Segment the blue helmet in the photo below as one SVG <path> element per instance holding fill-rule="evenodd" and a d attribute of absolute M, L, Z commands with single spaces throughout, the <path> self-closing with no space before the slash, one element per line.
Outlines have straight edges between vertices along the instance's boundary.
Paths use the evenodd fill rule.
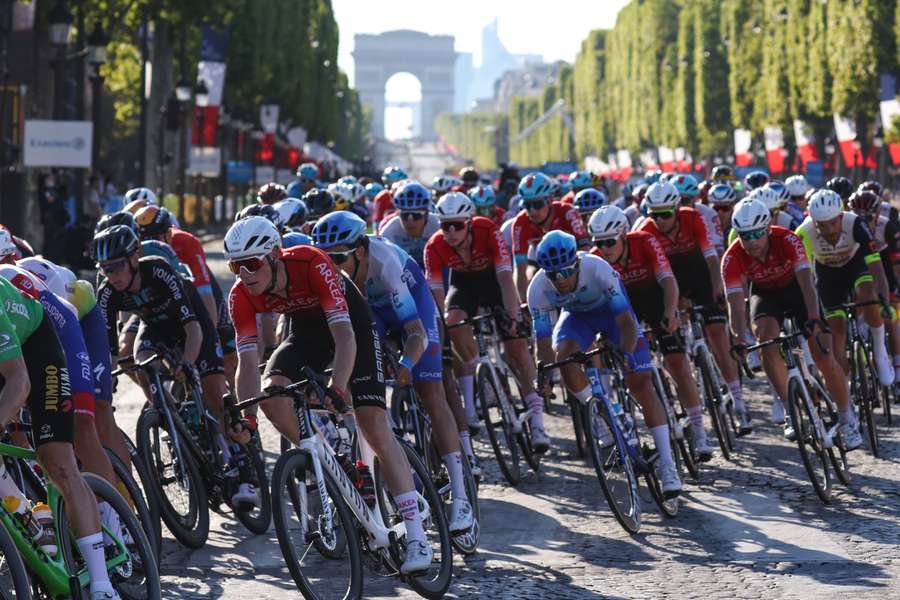
<path fill-rule="evenodd" d="M 390 166 L 385 168 L 382 174 L 382 181 L 384 185 L 389 186 L 394 183 L 408 178 L 407 174 L 399 166 Z"/>
<path fill-rule="evenodd" d="M 603 193 L 593 188 L 586 188 L 577 193 L 573 201 L 573 204 L 581 214 L 593 213 L 598 208 L 607 204 L 607 198 Z"/>
<path fill-rule="evenodd" d="M 744 179 L 744 184 L 751 190 L 761 187 L 767 184 L 770 180 L 769 176 L 764 171 L 754 171 L 747 174 Z"/>
<path fill-rule="evenodd" d="M 717 183 L 708 190 L 707 199 L 711 205 L 729 205 L 734 203 L 737 198 L 736 193 L 733 187 L 727 183 Z"/>
<path fill-rule="evenodd" d="M 475 186 L 467 192 L 469 196 L 477 208 L 485 208 L 493 206 L 495 204 L 496 200 L 495 192 L 491 186 Z"/>
<path fill-rule="evenodd" d="M 319 170 L 317 166 L 313 163 L 303 163 L 297 168 L 296 175 L 301 178 L 314 181 L 318 178 Z"/>
<path fill-rule="evenodd" d="M 354 246 L 365 234 L 367 227 L 365 221 L 357 215 L 349 211 L 338 211 L 330 213 L 318 220 L 312 231 L 312 236 L 315 246 L 324 250 L 340 245 Z"/>
<path fill-rule="evenodd" d="M 576 191 L 590 187 L 593 185 L 593 175 L 588 171 L 574 171 L 569 175 L 568 182 L 572 187 Z"/>
<path fill-rule="evenodd" d="M 572 266 L 577 260 L 577 244 L 574 236 L 560 230 L 555 230 L 546 234 L 537 246 L 536 252 L 538 265 L 546 271 L 557 271 Z"/>
<path fill-rule="evenodd" d="M 431 191 L 419 182 L 410 182 L 405 184 L 394 194 L 393 199 L 394 205 L 400 210 L 426 210 L 430 207 L 432 196 Z"/>
<path fill-rule="evenodd" d="M 542 173 L 531 173 L 522 178 L 518 187 L 518 191 L 522 198 L 523 202 L 536 199 L 549 199 L 555 187 L 554 182 L 548 177 Z"/>
<path fill-rule="evenodd" d="M 662 172 L 659 170 L 653 170 L 645 173 L 644 181 L 648 186 L 659 181 L 660 177 L 662 176 Z"/>
<path fill-rule="evenodd" d="M 786 185 L 782 180 L 773 179 L 767 183 L 765 187 L 767 187 L 773 190 L 778 194 L 779 203 L 780 207 L 786 205 L 790 198 Z"/>
<path fill-rule="evenodd" d="M 312 238 L 305 234 L 298 232 L 291 231 L 283 236 L 282 241 L 282 248 L 289 248 L 301 245 L 307 245 L 312 246 L 313 244 Z"/>
<path fill-rule="evenodd" d="M 699 186 L 697 180 L 693 175 L 687 174 L 680 175 L 677 175 L 669 181 L 676 187 L 680 196 L 693 199 L 699 196 L 700 194 Z"/>
<path fill-rule="evenodd" d="M 374 200 L 375 196 L 377 196 L 380 192 L 384 190 L 384 186 L 377 182 L 371 182 L 365 186 L 366 195 L 370 200 Z"/>

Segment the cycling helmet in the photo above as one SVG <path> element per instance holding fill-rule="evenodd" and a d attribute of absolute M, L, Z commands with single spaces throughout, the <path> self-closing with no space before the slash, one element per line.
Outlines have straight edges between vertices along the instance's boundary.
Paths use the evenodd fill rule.
<path fill-rule="evenodd" d="M 711 175 L 711 179 L 716 182 L 727 181 L 733 181 L 735 177 L 733 169 L 727 165 L 718 165 L 712 169 Z"/>
<path fill-rule="evenodd" d="M 394 205 L 400 210 L 427 210 L 430 206 L 432 198 L 431 192 L 425 186 L 418 182 L 409 182 L 404 185 L 393 196 Z"/>
<path fill-rule="evenodd" d="M 660 175 L 659 182 L 670 182 L 673 178 L 677 176 L 677 174 L 673 172 L 665 172 Z"/>
<path fill-rule="evenodd" d="M 367 226 L 365 221 L 354 213 L 347 211 L 339 211 L 328 214 L 317 222 L 312 231 L 311 236 L 316 247 L 325 250 L 341 245 L 354 246 L 366 233 Z"/>
<path fill-rule="evenodd" d="M 737 196 L 733 187 L 727 183 L 716 183 L 708 190 L 707 198 L 710 204 L 715 205 L 732 205 L 736 200 Z"/>
<path fill-rule="evenodd" d="M 352 202 L 352 191 L 347 185 L 334 183 L 328 186 L 328 191 L 330 191 L 334 197 L 335 201 L 334 208 L 336 211 L 347 210 Z"/>
<path fill-rule="evenodd" d="M 774 190 L 778 196 L 779 204 L 779 208 L 782 208 L 786 205 L 790 198 L 785 183 L 780 180 L 773 179 L 764 187 Z"/>
<path fill-rule="evenodd" d="M 613 205 L 606 205 L 600 207 L 593 213 L 588 222 L 588 230 L 594 240 L 613 238 L 619 237 L 629 229 L 629 222 L 627 217 L 621 209 Z"/>
<path fill-rule="evenodd" d="M 634 190 L 636 186 L 634 183 L 629 181 L 625 183 L 622 187 L 622 196 L 627 202 L 633 198 Z"/>
<path fill-rule="evenodd" d="M 560 197 L 562 188 L 561 183 L 556 179 L 550 177 L 550 198 L 555 199 Z"/>
<path fill-rule="evenodd" d="M 347 175 L 339 178 L 337 181 L 338 184 L 347 185 L 357 184 L 357 178 L 351 175 Z"/>
<path fill-rule="evenodd" d="M 576 192 L 592 186 L 593 182 L 593 175 L 588 171 L 573 171 L 569 176 L 568 181 Z"/>
<path fill-rule="evenodd" d="M 804 175 L 794 175 L 787 178 L 785 185 L 788 195 L 792 198 L 799 198 L 804 196 L 810 188 L 810 186 Z"/>
<path fill-rule="evenodd" d="M 879 198 L 883 197 L 884 189 L 881 183 L 877 181 L 873 180 L 868 180 L 859 185 L 858 190 L 867 190 L 872 192 L 876 194 Z"/>
<path fill-rule="evenodd" d="M 124 206 L 123 211 L 127 212 L 133 215 L 139 210 L 147 206 L 152 205 L 156 205 L 151 203 L 145 199 L 137 199 L 128 203 Z"/>
<path fill-rule="evenodd" d="M 390 166 L 385 168 L 382 174 L 382 181 L 385 186 L 389 186 L 394 183 L 408 178 L 407 174 L 399 166 Z"/>
<path fill-rule="evenodd" d="M 240 220 L 234 223 L 227 232 L 224 239 L 224 258 L 228 261 L 232 261 L 255 257 L 267 256 L 275 248 L 280 248 L 282 244 L 280 232 L 274 223 L 265 217 L 254 215 Z"/>
<path fill-rule="evenodd" d="M 449 192 L 442 197 L 435 207 L 439 221 L 463 220 L 471 218 L 475 212 L 475 208 L 470 198 L 465 194 L 461 192 Z"/>
<path fill-rule="evenodd" d="M 644 198 L 649 185 L 645 183 L 641 183 L 634 188 L 633 195 L 633 199 L 636 199 L 639 204 Z"/>
<path fill-rule="evenodd" d="M 365 188 L 363 185 L 357 182 L 353 182 L 351 183 L 345 183 L 349 190 L 351 195 L 352 202 L 359 203 L 364 203 L 368 198 Z"/>
<path fill-rule="evenodd" d="M 311 216 L 318 217 L 331 212 L 334 208 L 335 204 L 335 200 L 333 196 L 329 191 L 322 189 L 314 188 L 304 194 L 303 200 L 307 207 Z"/>
<path fill-rule="evenodd" d="M 652 170 L 647 172 L 644 177 L 644 181 L 648 186 L 659 181 L 660 177 L 662 176 L 662 172 L 659 170 Z"/>
<path fill-rule="evenodd" d="M 574 236 L 560 230 L 555 230 L 545 234 L 536 249 L 536 257 L 538 265 L 547 272 L 558 271 L 574 265 L 577 259 L 577 244 Z"/>
<path fill-rule="evenodd" d="M 376 182 L 370 182 L 365 187 L 366 195 L 369 200 L 373 200 L 380 192 L 384 190 L 384 186 L 380 183 Z"/>
<path fill-rule="evenodd" d="M 586 188 L 577 193 L 573 201 L 573 205 L 581 215 L 592 213 L 599 208 L 607 203 L 607 199 L 605 195 L 593 188 Z"/>
<path fill-rule="evenodd" d="M 252 204 L 247 206 L 238 213 L 235 218 L 235 222 L 254 216 L 261 216 L 267 219 L 280 230 L 283 224 L 280 216 L 278 212 L 272 205 L 264 204 Z"/>
<path fill-rule="evenodd" d="M 147 206 L 138 211 L 134 216 L 134 220 L 137 226 L 140 237 L 153 237 L 164 234 L 172 227 L 171 213 L 165 207 L 151 206 Z"/>
<path fill-rule="evenodd" d="M 450 175 L 441 175 L 433 178 L 432 183 L 432 188 L 435 194 L 443 194 L 462 184 L 462 181 L 457 177 Z"/>
<path fill-rule="evenodd" d="M 282 227 L 288 228 L 301 226 L 306 222 L 309 212 L 307 207 L 303 200 L 295 198 L 287 198 L 272 205 L 279 216 Z"/>
<path fill-rule="evenodd" d="M 10 233 L 4 229 L 0 229 L 0 258 L 4 258 L 10 255 L 15 255 L 17 249 Z"/>
<path fill-rule="evenodd" d="M 743 232 L 757 230 L 762 228 L 768 226 L 771 220 L 771 214 L 768 208 L 759 200 L 753 197 L 748 197 L 737 203 L 732 214 L 731 220 L 733 229 L 738 232 Z"/>
<path fill-rule="evenodd" d="M 808 208 L 809 216 L 815 221 L 829 221 L 840 215 L 843 211 L 842 199 L 836 191 L 829 189 L 822 189 L 815 192 L 811 197 Z"/>
<path fill-rule="evenodd" d="M 284 248 L 289 248 L 302 245 L 312 246 L 313 242 L 311 237 L 302 233 L 294 231 L 291 231 L 283 235 L 282 242 Z"/>
<path fill-rule="evenodd" d="M 825 188 L 835 192 L 843 199 L 848 199 L 853 190 L 851 181 L 847 178 L 842 176 L 838 176 L 831 179 L 825 184 Z"/>
<path fill-rule="evenodd" d="M 491 186 L 475 186 L 468 191 L 468 195 L 471 199 L 477 208 L 486 208 L 494 206 L 496 199 L 495 192 Z"/>
<path fill-rule="evenodd" d="M 102 215 L 95 226 L 94 232 L 95 234 L 116 225 L 124 225 L 132 229 L 137 233 L 137 226 L 134 217 L 131 213 L 123 211 L 115 213 Z"/>
<path fill-rule="evenodd" d="M 647 203 L 649 212 L 657 211 L 674 210 L 678 204 L 680 199 L 680 195 L 677 189 L 671 182 L 660 181 L 651 185 L 646 192 L 644 200 Z"/>
<path fill-rule="evenodd" d="M 463 167 L 459 172 L 459 177 L 463 184 L 470 186 L 477 185 L 479 182 L 479 172 L 472 167 Z"/>
<path fill-rule="evenodd" d="M 273 182 L 262 185 L 257 194 L 257 201 L 262 204 L 271 205 L 287 197 L 287 193 L 285 188 L 283 185 Z"/>
<path fill-rule="evenodd" d="M 542 173 L 532 173 L 522 178 L 518 187 L 518 191 L 522 198 L 523 202 L 538 199 L 549 199 L 553 191 L 553 181 L 548 177 Z"/>
<path fill-rule="evenodd" d="M 130 189 L 125 193 L 124 198 L 126 204 L 127 204 L 140 200 L 150 204 L 158 204 L 156 194 L 148 188 L 144 187 L 139 187 Z"/>
<path fill-rule="evenodd" d="M 780 208 L 780 196 L 775 190 L 767 186 L 753 189 L 747 197 L 749 199 L 754 199 L 760 201 L 771 212 Z"/>
<path fill-rule="evenodd" d="M 770 177 L 765 172 L 759 171 L 754 171 L 747 174 L 744 179 L 744 183 L 750 190 L 758 188 L 763 186 L 770 181 Z"/>
<path fill-rule="evenodd" d="M 98 233 L 93 240 L 91 249 L 93 258 L 99 263 L 130 257 L 141 246 L 136 234 L 132 229 L 124 225 L 115 225 Z"/>
<path fill-rule="evenodd" d="M 319 169 L 315 163 L 303 163 L 297 168 L 296 175 L 303 179 L 315 181 L 319 175 Z"/>
<path fill-rule="evenodd" d="M 694 176 L 687 174 L 680 174 L 669 180 L 675 187 L 681 197 L 691 199 L 697 198 L 700 194 L 697 180 Z"/>
<path fill-rule="evenodd" d="M 850 196 L 849 201 L 850 210 L 858 214 L 866 213 L 870 213 L 877 210 L 881 202 L 881 198 L 873 191 L 866 189 L 859 189 Z"/>

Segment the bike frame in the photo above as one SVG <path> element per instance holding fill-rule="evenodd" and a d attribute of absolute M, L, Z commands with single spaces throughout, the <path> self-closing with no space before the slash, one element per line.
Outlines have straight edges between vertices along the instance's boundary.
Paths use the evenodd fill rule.
<path fill-rule="evenodd" d="M 497 337 L 491 321 L 492 315 L 480 315 L 471 319 L 474 333 L 479 352 L 479 363 L 485 365 L 490 371 L 493 378 L 498 384 L 503 376 L 508 378 L 512 371 L 506 363 L 502 353 L 501 343 Z M 503 389 L 501 385 L 498 401 L 506 421 L 512 424 L 513 434 L 522 434 L 524 423 L 535 413 L 530 407 L 517 416 L 515 410 L 506 394 L 502 393 Z"/>

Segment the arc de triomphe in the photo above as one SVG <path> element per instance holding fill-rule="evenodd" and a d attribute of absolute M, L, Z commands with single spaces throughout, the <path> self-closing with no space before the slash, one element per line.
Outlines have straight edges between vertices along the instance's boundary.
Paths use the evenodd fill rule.
<path fill-rule="evenodd" d="M 358 34 L 354 36 L 355 86 L 363 103 L 372 109 L 371 131 L 375 136 L 384 137 L 385 91 L 386 81 L 397 72 L 409 72 L 419 80 L 422 92 L 421 117 L 421 137 L 425 139 L 436 139 L 433 123 L 438 113 L 452 111 L 454 98 L 454 69 L 456 57 L 453 36 L 441 35 L 434 36 L 410 30 L 399 30 L 376 34 Z"/>

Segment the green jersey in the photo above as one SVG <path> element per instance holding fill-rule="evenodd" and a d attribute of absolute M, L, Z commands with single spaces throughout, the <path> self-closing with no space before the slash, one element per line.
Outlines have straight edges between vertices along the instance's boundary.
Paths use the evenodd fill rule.
<path fill-rule="evenodd" d="M 28 297 L 5 278 L 0 277 L 0 362 L 22 356 L 21 346 L 41 324 L 43 319 L 43 308 L 40 302 L 36 299 Z"/>

